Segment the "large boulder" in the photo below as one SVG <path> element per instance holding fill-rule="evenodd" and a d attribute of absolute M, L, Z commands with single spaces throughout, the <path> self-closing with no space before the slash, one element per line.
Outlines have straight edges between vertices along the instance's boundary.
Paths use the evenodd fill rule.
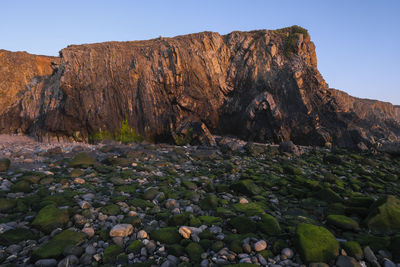
<path fill-rule="evenodd" d="M 295 236 L 295 245 L 297 250 L 300 254 L 302 258 L 306 263 L 317 262 L 323 262 L 328 263 L 336 257 L 339 253 L 339 244 L 333 234 L 323 227 L 303 223 L 298 225 L 296 229 Z"/>
<path fill-rule="evenodd" d="M 371 211 L 366 220 L 366 225 L 367 223 L 369 229 L 373 232 L 385 234 L 395 233 L 400 231 L 400 200 L 392 195 L 388 195 L 381 198 L 374 203 L 370 209 Z"/>

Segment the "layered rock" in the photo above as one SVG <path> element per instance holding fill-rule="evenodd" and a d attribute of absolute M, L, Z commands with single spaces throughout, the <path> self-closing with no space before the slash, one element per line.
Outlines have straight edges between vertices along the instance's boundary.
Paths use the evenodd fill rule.
<path fill-rule="evenodd" d="M 397 139 L 400 133 L 399 118 L 399 109 L 388 103 L 358 99 L 336 90 L 329 89 L 317 68 L 315 48 L 306 31 L 298 26 L 272 31 L 233 32 L 226 35 L 210 32 L 167 38 L 130 42 L 111 42 L 67 47 L 60 52 L 60 58 L 53 58 L 45 63 L 47 71 L 38 85 L 30 75 L 24 74 L 4 82 L 4 88 L 11 87 L 20 93 L 20 97 L 9 100 L 0 111 L 0 133 L 19 132 L 32 134 L 40 138 L 68 138 L 80 141 L 89 141 L 91 135 L 104 131 L 116 133 L 125 119 L 136 132 L 153 141 L 172 141 L 182 130 L 182 125 L 199 125 L 197 135 L 206 134 L 198 139 L 210 144 L 214 142 L 208 133 L 237 136 L 244 139 L 265 142 L 277 142 L 288 140 L 305 145 L 322 145 L 329 142 L 342 146 L 353 147 L 363 143 L 369 145 L 383 138 Z M 1 62 L 2 68 L 12 66 L 18 73 L 20 64 L 9 60 L 6 64 Z M 7 53 L 17 57 L 21 55 Z"/>

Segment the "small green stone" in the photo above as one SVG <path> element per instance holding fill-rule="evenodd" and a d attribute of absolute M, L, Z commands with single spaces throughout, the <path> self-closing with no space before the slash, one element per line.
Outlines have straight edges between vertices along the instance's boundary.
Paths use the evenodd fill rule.
<path fill-rule="evenodd" d="M 327 218 L 327 223 L 329 224 L 337 227 L 344 230 L 357 230 L 359 229 L 359 225 L 358 222 L 353 219 L 346 216 L 340 215 L 329 215 Z"/>
<path fill-rule="evenodd" d="M 118 215 L 120 212 L 120 206 L 119 206 L 115 204 L 110 204 L 108 205 L 107 205 L 101 208 L 101 212 L 107 215 L 114 216 Z"/>
<path fill-rule="evenodd" d="M 281 233 L 281 229 L 279 223 L 276 218 L 271 215 L 267 214 L 265 214 L 261 216 L 261 222 L 258 223 L 258 228 L 259 228 L 261 232 L 265 233 L 265 234 L 273 236 L 278 235 Z"/>
<path fill-rule="evenodd" d="M 130 253 L 135 253 L 135 254 L 139 253 L 141 249 L 144 245 L 140 240 L 135 240 L 127 247 L 127 251 Z"/>
<path fill-rule="evenodd" d="M 188 255 L 190 259 L 193 263 L 199 263 L 201 260 L 201 255 L 204 251 L 202 247 L 199 244 L 192 242 L 185 248 L 185 250 Z"/>
<path fill-rule="evenodd" d="M 119 254 L 123 253 L 123 249 L 117 245 L 111 245 L 104 250 L 103 261 L 106 263 L 110 263 L 115 262 L 116 259 Z"/>

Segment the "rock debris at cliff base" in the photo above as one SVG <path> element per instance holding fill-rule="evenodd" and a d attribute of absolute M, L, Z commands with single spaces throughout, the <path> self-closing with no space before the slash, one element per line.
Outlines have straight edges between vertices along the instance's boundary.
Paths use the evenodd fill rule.
<path fill-rule="evenodd" d="M 247 264 L 255 266 L 365 266 L 393 266 L 400 261 L 400 220 L 399 183 L 400 159 L 383 154 L 363 154 L 340 150 L 297 148 L 287 144 L 281 148 L 231 139 L 217 139 L 216 147 L 157 145 L 144 143 L 127 145 L 113 144 L 95 146 L 76 143 L 44 144 L 20 137 L 9 137 L 2 135 L 0 139 L 0 263 L 6 266 L 212 266 Z"/>

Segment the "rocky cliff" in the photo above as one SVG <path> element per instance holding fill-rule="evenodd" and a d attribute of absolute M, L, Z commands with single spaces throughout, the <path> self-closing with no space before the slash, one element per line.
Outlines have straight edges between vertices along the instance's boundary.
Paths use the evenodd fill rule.
<path fill-rule="evenodd" d="M 299 144 L 310 145 L 322 145 L 329 141 L 340 146 L 353 147 L 362 144 L 370 145 L 384 138 L 397 139 L 400 135 L 399 108 L 388 103 L 354 98 L 341 91 L 330 89 L 317 69 L 315 47 L 306 30 L 296 26 L 279 30 L 243 32 L 233 32 L 226 35 L 210 32 L 167 38 L 130 42 L 110 42 L 66 47 L 61 51 L 59 58 L 43 57 L 2 51 L 0 55 L 0 77 L 2 81 L 0 89 L 0 133 L 20 132 L 35 135 L 40 139 L 63 138 L 87 141 L 95 134 L 102 131 L 117 132 L 125 118 L 136 132 L 153 141 L 170 141 L 191 128 L 195 128 L 203 142 L 213 143 L 208 131 L 216 134 L 237 136 L 244 139 L 265 142 L 278 142 L 289 139 Z"/>

